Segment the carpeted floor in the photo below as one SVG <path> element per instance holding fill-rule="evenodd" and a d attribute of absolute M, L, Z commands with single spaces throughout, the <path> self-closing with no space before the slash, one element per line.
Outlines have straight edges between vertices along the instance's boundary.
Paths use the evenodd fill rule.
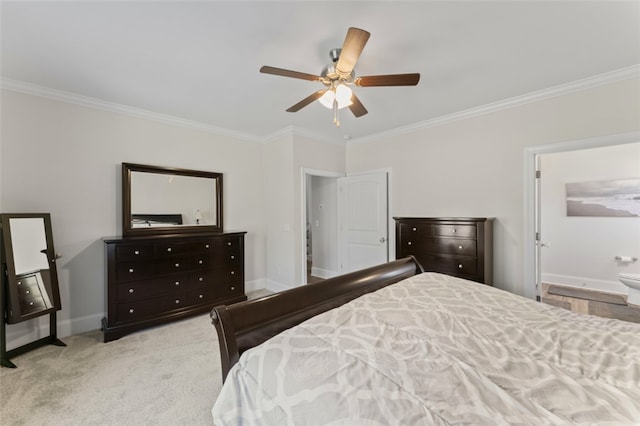
<path fill-rule="evenodd" d="M 0 424 L 4 426 L 29 425 L 212 425 L 211 410 L 221 386 L 220 364 L 216 332 L 210 322 L 209 315 L 200 316 L 136 333 L 108 343 L 102 343 L 102 333 L 98 331 L 62 338 L 68 347 L 46 346 L 12 359 L 18 369 L 0 368 Z"/>

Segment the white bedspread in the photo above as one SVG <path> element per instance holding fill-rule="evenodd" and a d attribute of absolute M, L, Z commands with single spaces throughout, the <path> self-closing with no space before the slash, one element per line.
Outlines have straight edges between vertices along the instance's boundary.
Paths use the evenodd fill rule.
<path fill-rule="evenodd" d="M 640 424 L 640 325 L 578 314 L 529 300 L 497 289 L 436 273 L 425 273 L 392 285 L 313 318 L 246 352 L 232 369 L 212 410 L 215 425 L 432 425 L 451 424 L 488 425 L 513 424 L 563 424 L 572 423 L 602 425 Z"/>

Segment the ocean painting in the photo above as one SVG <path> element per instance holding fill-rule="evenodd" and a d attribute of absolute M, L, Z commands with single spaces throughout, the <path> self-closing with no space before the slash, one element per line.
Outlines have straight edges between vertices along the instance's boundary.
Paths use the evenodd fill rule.
<path fill-rule="evenodd" d="M 566 183 L 567 216 L 625 217 L 640 217 L 640 178 L 633 178 L 590 182 Z"/>

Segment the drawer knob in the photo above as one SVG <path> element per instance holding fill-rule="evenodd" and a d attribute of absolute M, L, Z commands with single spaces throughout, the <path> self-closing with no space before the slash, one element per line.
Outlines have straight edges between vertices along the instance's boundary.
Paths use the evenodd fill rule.
<path fill-rule="evenodd" d="M 23 283 L 20 281 L 18 281 L 18 285 L 21 285 Z"/>
<path fill-rule="evenodd" d="M 231 255 L 231 258 L 232 260 L 236 258 L 235 257 L 234 255 Z"/>
<path fill-rule="evenodd" d="M 133 273 L 134 271 L 133 267 L 132 269 L 131 267 L 129 270 L 129 273 Z"/>
<path fill-rule="evenodd" d="M 199 277 L 198 279 L 201 283 L 203 281 L 203 277 Z"/>
<path fill-rule="evenodd" d="M 228 242 L 227 245 L 230 246 L 233 244 L 230 242 Z"/>
<path fill-rule="evenodd" d="M 130 288 L 132 289 L 130 289 L 127 291 L 131 294 L 132 293 L 134 293 L 134 289 Z"/>
<path fill-rule="evenodd" d="M 26 290 L 26 294 L 30 294 L 30 290 Z"/>
<path fill-rule="evenodd" d="M 459 269 L 463 269 L 463 265 L 461 264 L 459 264 L 458 267 Z"/>
<path fill-rule="evenodd" d="M 32 306 L 34 305 L 34 302 L 29 302 L 29 305 Z"/>
<path fill-rule="evenodd" d="M 202 299 L 203 297 L 202 293 L 201 295 L 200 293 L 199 298 Z"/>
<path fill-rule="evenodd" d="M 200 259 L 198 263 L 200 264 L 203 264 L 203 261 L 201 260 Z"/>
<path fill-rule="evenodd" d="M 406 244 L 408 245 L 412 245 L 412 242 L 410 241 Z"/>
<path fill-rule="evenodd" d="M 180 266 L 179 262 L 178 264 L 177 262 L 175 265 L 176 268 Z"/>
<path fill-rule="evenodd" d="M 235 289 L 234 285 L 233 287 L 232 285 L 231 290 L 234 291 Z"/>
<path fill-rule="evenodd" d="M 207 249 L 211 246 L 208 244 L 206 244 L 205 247 Z"/>
<path fill-rule="evenodd" d="M 176 304 L 179 304 L 180 302 L 179 298 L 178 300 L 177 298 L 175 301 Z"/>
<path fill-rule="evenodd" d="M 417 231 L 417 228 L 413 227 L 412 230 L 413 231 Z"/>
<path fill-rule="evenodd" d="M 456 228 L 453 228 L 452 231 L 452 233 L 456 233 Z"/>
<path fill-rule="evenodd" d="M 235 271 L 231 271 L 231 275 L 235 275 Z"/>
<path fill-rule="evenodd" d="M 172 251 L 171 247 L 168 247 L 167 250 L 167 252 L 171 252 Z"/>
<path fill-rule="evenodd" d="M 129 309 L 129 313 L 131 314 L 134 313 L 134 309 Z"/>
<path fill-rule="evenodd" d="M 175 283 L 175 286 L 179 286 L 180 284 L 179 280 L 178 282 L 177 280 Z"/>
<path fill-rule="evenodd" d="M 140 251 L 139 253 L 139 250 L 135 250 L 134 253 L 135 255 L 139 255 Z"/>
<path fill-rule="evenodd" d="M 462 250 L 464 248 L 462 247 L 464 246 L 460 245 L 459 244 L 458 249 Z"/>

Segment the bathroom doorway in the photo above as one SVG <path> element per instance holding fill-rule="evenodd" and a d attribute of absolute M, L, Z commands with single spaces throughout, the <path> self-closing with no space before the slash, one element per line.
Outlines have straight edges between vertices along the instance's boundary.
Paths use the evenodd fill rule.
<path fill-rule="evenodd" d="M 528 148 L 525 153 L 525 266 L 525 297 L 540 298 L 542 291 L 542 281 L 550 281 L 580 288 L 591 288 L 602 291 L 622 291 L 616 280 L 617 272 L 621 268 L 640 268 L 640 265 L 621 265 L 613 258 L 622 252 L 640 250 L 632 244 L 640 239 L 633 239 L 631 228 L 622 226 L 624 234 L 629 236 L 629 240 L 622 240 L 620 235 L 609 232 L 594 233 L 594 224 L 601 221 L 610 230 L 613 223 L 618 229 L 621 219 L 638 223 L 638 218 L 604 218 L 568 217 L 566 211 L 565 184 L 571 181 L 600 181 L 608 179 L 615 175 L 619 178 L 629 177 L 633 174 L 633 158 L 626 157 L 640 145 L 640 132 L 581 140 Z M 617 173 L 611 159 L 620 158 L 619 173 Z M 598 243 L 583 240 L 595 236 L 599 237 Z M 636 178 L 640 172 L 636 165 Z M 585 268 L 597 268 L 588 272 Z M 611 241 L 604 243 L 607 239 L 611 235 Z"/>

